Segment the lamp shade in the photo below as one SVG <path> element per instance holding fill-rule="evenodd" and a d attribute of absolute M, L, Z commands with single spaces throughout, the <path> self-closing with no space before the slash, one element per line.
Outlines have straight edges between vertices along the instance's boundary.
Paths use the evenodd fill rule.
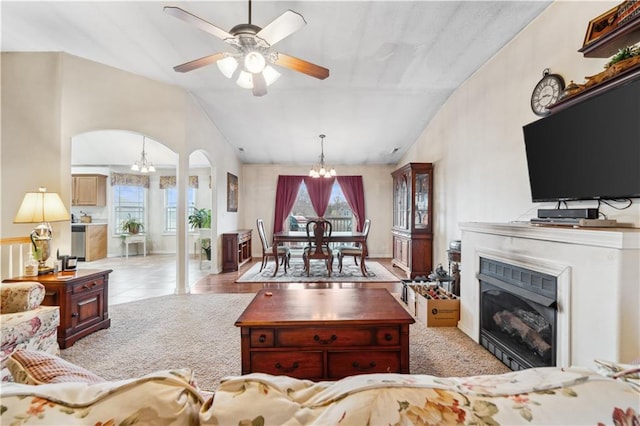
<path fill-rule="evenodd" d="M 24 198 L 13 221 L 15 223 L 34 223 L 64 221 L 69 220 L 70 216 L 61 199 L 57 193 L 47 193 L 45 188 L 40 188 L 40 192 L 30 192 L 26 193 Z"/>

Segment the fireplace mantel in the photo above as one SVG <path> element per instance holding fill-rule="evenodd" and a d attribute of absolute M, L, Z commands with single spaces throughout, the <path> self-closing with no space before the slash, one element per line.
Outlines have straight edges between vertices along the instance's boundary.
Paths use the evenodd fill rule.
<path fill-rule="evenodd" d="M 561 318 L 558 366 L 576 365 L 592 366 L 594 358 L 622 362 L 628 362 L 638 357 L 640 346 L 640 314 L 637 307 L 640 302 L 640 228 L 580 228 L 532 225 L 527 223 L 490 223 L 468 222 L 460 224 L 462 236 L 461 309 L 459 328 L 475 340 L 479 341 L 479 285 L 477 277 L 480 256 L 486 256 L 560 277 L 559 306 Z"/>
<path fill-rule="evenodd" d="M 605 247 L 619 249 L 640 249 L 640 228 L 575 228 L 568 226 L 557 226 L 535 225 L 521 222 L 517 223 L 492 223 L 468 222 L 460 224 L 460 228 L 465 231 L 539 240 L 559 242 L 599 247 Z"/>

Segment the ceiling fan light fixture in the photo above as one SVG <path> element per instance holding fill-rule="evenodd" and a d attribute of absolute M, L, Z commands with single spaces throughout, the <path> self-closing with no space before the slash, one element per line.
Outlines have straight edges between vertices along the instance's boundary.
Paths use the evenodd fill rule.
<path fill-rule="evenodd" d="M 234 73 L 238 67 L 238 61 L 232 56 L 228 56 L 223 59 L 217 61 L 216 63 L 219 69 L 223 75 L 229 79 L 231 79 Z"/>
<path fill-rule="evenodd" d="M 240 73 L 236 81 L 236 84 L 242 88 L 248 89 L 252 89 L 253 87 L 253 79 L 252 74 L 245 71 L 240 71 Z"/>
<path fill-rule="evenodd" d="M 258 52 L 254 51 L 250 51 L 245 55 L 244 60 L 244 68 L 249 72 L 253 74 L 257 73 L 262 72 L 266 65 L 266 60 L 263 55 Z"/>
<path fill-rule="evenodd" d="M 278 80 L 281 75 L 276 69 L 268 65 L 267 65 L 262 72 L 265 79 L 266 85 L 268 86 L 275 82 L 277 80 Z"/>

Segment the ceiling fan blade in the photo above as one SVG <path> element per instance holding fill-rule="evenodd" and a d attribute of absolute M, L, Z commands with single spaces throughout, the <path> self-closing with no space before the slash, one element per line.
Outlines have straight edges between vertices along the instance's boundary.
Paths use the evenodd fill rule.
<path fill-rule="evenodd" d="M 188 62 L 174 67 L 174 71 L 179 72 L 186 72 L 194 70 L 216 62 L 221 59 L 225 59 L 225 53 L 215 53 L 217 54 L 210 55 Z"/>
<path fill-rule="evenodd" d="M 304 20 L 303 16 L 291 10 L 287 10 L 282 14 L 258 32 L 256 36 L 261 38 L 271 45 L 271 46 L 290 35 L 299 30 L 306 25 L 306 21 Z"/>
<path fill-rule="evenodd" d="M 235 37 L 223 29 L 222 29 L 190 13 L 178 7 L 170 6 L 165 6 L 163 10 L 173 16 L 195 26 L 201 30 L 223 40 Z"/>
<path fill-rule="evenodd" d="M 292 56 L 281 53 L 277 53 L 277 58 L 274 63 L 277 65 L 285 67 L 308 75 L 320 79 L 326 79 L 329 75 L 329 69 L 314 64 Z"/>
<path fill-rule="evenodd" d="M 256 73 L 252 74 L 253 89 L 252 90 L 254 96 L 262 96 L 266 95 L 267 91 L 267 87 L 265 79 L 261 71 L 260 73 Z"/>

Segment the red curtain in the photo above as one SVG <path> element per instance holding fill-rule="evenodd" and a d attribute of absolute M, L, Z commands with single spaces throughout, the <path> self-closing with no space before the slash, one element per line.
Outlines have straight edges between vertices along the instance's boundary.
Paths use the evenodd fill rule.
<path fill-rule="evenodd" d="M 364 193 L 362 176 L 338 176 L 337 179 L 344 195 L 357 221 L 356 232 L 362 232 L 365 218 L 365 212 Z"/>
<path fill-rule="evenodd" d="M 331 192 L 335 179 L 334 177 L 328 178 L 320 177 L 322 178 L 314 178 L 307 176 L 304 179 L 310 198 L 313 207 L 319 217 L 323 217 L 330 200 Z"/>
<path fill-rule="evenodd" d="M 284 231 L 284 223 L 289 214 L 292 209 L 297 197 L 299 189 L 304 177 L 302 176 L 289 176 L 279 175 L 277 186 L 275 204 L 274 233 Z"/>

